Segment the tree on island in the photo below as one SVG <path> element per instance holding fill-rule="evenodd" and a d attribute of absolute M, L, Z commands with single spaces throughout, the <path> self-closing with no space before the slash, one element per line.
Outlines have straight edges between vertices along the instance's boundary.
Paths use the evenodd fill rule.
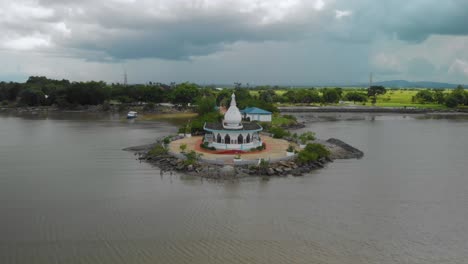
<path fill-rule="evenodd" d="M 368 94 L 367 92 L 368 97 L 372 97 L 372 101 L 371 101 L 374 106 L 377 100 L 377 96 L 379 95 L 382 95 L 386 93 L 386 91 L 385 87 L 381 86 L 372 86 L 368 88 Z"/>

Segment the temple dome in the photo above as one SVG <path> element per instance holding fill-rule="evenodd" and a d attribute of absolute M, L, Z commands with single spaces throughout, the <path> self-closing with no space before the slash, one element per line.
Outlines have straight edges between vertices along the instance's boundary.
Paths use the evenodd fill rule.
<path fill-rule="evenodd" d="M 242 116 L 238 108 L 237 107 L 235 98 L 235 94 L 233 93 L 231 97 L 233 97 L 232 98 L 229 109 L 228 110 L 225 114 L 224 116 L 224 120 L 223 124 L 224 128 L 229 129 L 240 129 L 243 127 L 241 121 L 242 123 Z"/>

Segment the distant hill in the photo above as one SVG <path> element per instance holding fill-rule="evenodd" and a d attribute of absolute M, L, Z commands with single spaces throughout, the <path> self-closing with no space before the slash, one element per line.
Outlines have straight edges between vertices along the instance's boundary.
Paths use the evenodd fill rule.
<path fill-rule="evenodd" d="M 438 82 L 421 81 L 417 82 L 412 82 L 404 80 L 390 80 L 392 81 L 375 82 L 374 85 L 379 85 L 390 88 L 456 88 L 459 84 L 442 83 Z"/>

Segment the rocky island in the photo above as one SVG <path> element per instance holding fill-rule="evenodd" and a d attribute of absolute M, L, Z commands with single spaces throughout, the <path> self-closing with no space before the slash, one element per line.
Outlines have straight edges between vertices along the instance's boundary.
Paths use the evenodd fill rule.
<path fill-rule="evenodd" d="M 272 134 L 264 131 L 259 119 L 271 120 L 270 112 L 259 109 L 256 113 L 263 113 L 251 115 L 247 121 L 242 116 L 241 111 L 237 108 L 235 96 L 233 93 L 230 106 L 221 122 L 205 123 L 203 127 L 205 131 L 202 135 L 194 136 L 190 133 L 182 133 L 176 136 L 169 136 L 160 139 L 150 145 L 129 148 L 125 150 L 136 152 L 140 159 L 152 163 L 164 171 L 179 171 L 208 178 L 225 178 L 253 176 L 285 176 L 289 175 L 300 176 L 315 169 L 323 168 L 327 163 L 337 159 L 346 159 L 359 158 L 363 157 L 363 152 L 338 139 L 318 140 L 313 132 L 306 132 L 300 135 L 273 130 Z"/>

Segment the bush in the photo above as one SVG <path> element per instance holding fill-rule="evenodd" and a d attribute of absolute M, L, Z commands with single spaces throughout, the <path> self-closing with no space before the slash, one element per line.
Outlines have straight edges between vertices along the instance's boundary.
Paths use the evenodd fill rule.
<path fill-rule="evenodd" d="M 270 122 L 259 122 L 259 123 L 263 128 L 263 130 L 268 131 L 272 126 Z"/>
<path fill-rule="evenodd" d="M 305 163 L 312 162 L 318 160 L 319 157 L 317 153 L 312 152 L 308 152 L 303 150 L 304 151 L 300 151 L 297 158 L 299 162 L 303 164 Z"/>
<path fill-rule="evenodd" d="M 283 115 L 284 118 L 289 119 L 295 121 L 297 121 L 297 118 L 295 116 L 291 115 Z"/>
<path fill-rule="evenodd" d="M 307 163 L 315 161 L 321 158 L 328 157 L 329 157 L 330 153 L 328 149 L 326 149 L 323 145 L 313 143 L 315 144 L 307 144 L 306 148 L 304 150 L 300 151 L 298 157 L 298 161 L 301 163 Z"/>
<path fill-rule="evenodd" d="M 299 137 L 299 139 L 302 144 L 306 144 L 308 141 L 312 141 L 315 140 L 315 133 L 311 132 L 306 132 L 302 134 Z"/>
<path fill-rule="evenodd" d="M 182 154 L 183 153 L 184 153 L 187 148 L 187 144 L 181 144 L 179 148 L 180 148 Z"/>
<path fill-rule="evenodd" d="M 1 106 L 6 106 L 10 103 L 6 100 L 5 100 L 4 101 L 3 100 L 1 104 L 3 105 Z"/>
<path fill-rule="evenodd" d="M 221 121 L 223 116 L 218 112 L 211 112 L 197 117 L 191 121 L 191 131 L 192 133 L 203 132 L 204 130 L 203 128 L 205 123 L 214 123 L 219 122 Z M 184 132 L 179 132 L 181 133 L 185 133 L 185 129 Z"/>
<path fill-rule="evenodd" d="M 262 145 L 252 149 L 249 151 L 260 151 L 266 149 L 266 147 L 265 143 L 262 143 Z"/>
<path fill-rule="evenodd" d="M 330 151 L 322 145 L 320 144 L 315 143 L 311 144 L 307 144 L 304 150 L 307 152 L 317 153 L 319 158 L 328 157 L 329 157 L 330 153 Z"/>
<path fill-rule="evenodd" d="M 189 152 L 185 154 L 186 158 L 187 158 L 184 162 L 185 165 L 193 165 L 197 164 L 199 159 L 201 158 L 202 154 L 199 154 L 192 150 L 192 151 Z"/>
<path fill-rule="evenodd" d="M 209 147 L 209 143 L 207 142 L 203 142 L 205 143 L 200 144 L 200 147 L 204 149 L 211 150 L 216 150 L 216 148 L 214 147 Z"/>
<path fill-rule="evenodd" d="M 148 153 L 148 155 L 153 156 L 157 156 L 164 155 L 168 153 L 168 149 L 167 149 L 163 146 L 159 144 L 156 145 L 156 146 L 151 149 Z"/>
<path fill-rule="evenodd" d="M 192 130 L 192 127 L 190 123 L 188 123 L 185 128 L 185 133 L 187 134 L 191 134 Z"/>
<path fill-rule="evenodd" d="M 294 152 L 295 150 L 294 146 L 293 145 L 289 145 L 286 151 L 289 152 Z"/>
<path fill-rule="evenodd" d="M 168 136 L 163 139 L 164 144 L 166 144 L 166 145 L 170 143 L 172 138 L 173 137 Z"/>
<path fill-rule="evenodd" d="M 279 139 L 289 135 L 289 132 L 286 130 L 280 127 L 274 126 L 269 129 L 269 131 L 273 136 L 273 138 L 277 138 Z"/>
<path fill-rule="evenodd" d="M 261 159 L 259 164 L 258 166 L 261 173 L 266 173 L 268 169 L 269 167 L 270 169 L 270 162 L 264 159 Z"/>

